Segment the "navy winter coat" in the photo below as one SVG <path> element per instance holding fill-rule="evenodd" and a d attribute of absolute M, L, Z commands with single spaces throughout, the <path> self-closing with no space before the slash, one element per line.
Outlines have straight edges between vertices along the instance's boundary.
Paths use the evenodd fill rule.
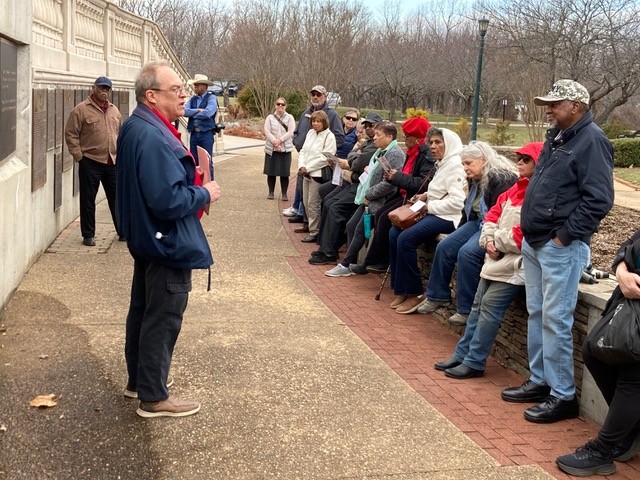
<path fill-rule="evenodd" d="M 565 131 L 557 138 L 560 131 L 556 128 L 547 131 L 547 138 L 535 169 L 528 186 L 521 212 L 521 227 L 526 241 L 533 247 L 542 246 L 556 235 L 565 246 L 577 239 L 589 244 L 591 235 L 596 231 L 599 224 L 612 207 L 614 198 L 613 179 L 613 150 L 611 144 L 599 127 L 593 123 L 591 112 L 586 112 L 577 123 Z"/>
<path fill-rule="evenodd" d="M 116 210 L 117 222 L 132 254 L 169 267 L 182 269 L 207 268 L 213 263 L 211 252 L 197 213 L 211 200 L 207 190 L 194 184 L 196 171 L 194 162 L 183 145 L 147 106 L 139 104 L 121 127 L 117 144 L 117 177 Z"/>

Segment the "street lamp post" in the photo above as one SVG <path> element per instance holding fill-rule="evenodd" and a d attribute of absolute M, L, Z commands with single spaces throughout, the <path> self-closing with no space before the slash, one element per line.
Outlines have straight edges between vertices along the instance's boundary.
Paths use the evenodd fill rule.
<path fill-rule="evenodd" d="M 471 135 L 471 140 L 476 140 L 477 136 L 477 127 L 479 104 L 481 77 L 483 54 L 485 36 L 488 29 L 489 20 L 484 18 L 478 21 L 480 37 L 480 42 L 475 89 Z"/>

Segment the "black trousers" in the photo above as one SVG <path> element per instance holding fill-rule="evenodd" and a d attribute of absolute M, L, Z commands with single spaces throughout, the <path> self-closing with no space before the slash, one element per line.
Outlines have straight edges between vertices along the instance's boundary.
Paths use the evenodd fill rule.
<path fill-rule="evenodd" d="M 337 258 L 339 248 L 345 243 L 346 239 L 345 227 L 347 223 L 358 207 L 354 202 L 355 196 L 357 189 L 357 184 L 343 184 L 343 186 L 333 189 L 323 200 L 320 226 L 318 236 L 319 251 L 329 257 Z"/>
<path fill-rule="evenodd" d="M 609 407 L 608 413 L 596 439 L 598 449 L 610 455 L 616 445 L 624 440 L 640 423 L 640 376 L 640 363 L 613 366 L 605 364 L 593 357 L 587 343 L 585 343 L 582 351 L 584 362 L 594 379 Z"/>
<path fill-rule="evenodd" d="M 375 227 L 369 248 L 365 260 L 365 265 L 389 265 L 389 234 L 392 224 L 388 217 L 389 212 L 401 206 L 404 200 L 402 196 L 397 196 L 387 201 L 375 214 Z"/>
<path fill-rule="evenodd" d="M 136 386 L 140 401 L 151 402 L 166 400 L 169 395 L 166 385 L 174 347 L 181 329 L 183 316 L 188 300 L 188 293 L 191 289 L 191 270 L 167 267 L 134 255 L 134 271 L 131 292 L 131 300 L 126 322 L 125 354 L 130 386 Z"/>
<path fill-rule="evenodd" d="M 95 237 L 95 202 L 100 183 L 102 183 L 106 196 L 114 225 L 119 235 L 120 231 L 116 223 L 115 210 L 116 182 L 116 166 L 99 163 L 84 156 L 78 165 L 79 183 L 80 207 L 80 225 L 83 238 L 88 238 Z"/>

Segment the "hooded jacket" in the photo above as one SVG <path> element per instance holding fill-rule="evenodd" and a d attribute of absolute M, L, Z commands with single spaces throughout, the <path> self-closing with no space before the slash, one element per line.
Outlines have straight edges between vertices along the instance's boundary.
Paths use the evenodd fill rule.
<path fill-rule="evenodd" d="M 562 132 L 557 128 L 550 129 L 547 133 L 547 138 L 529 185 L 522 208 L 521 226 L 527 243 L 533 247 L 540 247 L 556 236 L 565 245 L 569 245 L 576 239 L 589 244 L 591 235 L 596 231 L 600 222 L 612 207 L 614 195 L 613 184 L 613 150 L 611 144 L 600 128 L 593 123 L 591 112 L 587 112 L 573 126 Z"/>
<path fill-rule="evenodd" d="M 485 248 L 488 242 L 493 241 L 497 250 L 504 254 L 501 259 L 495 260 L 486 255 L 480 277 L 490 280 L 503 282 L 518 285 L 524 285 L 524 278 L 522 264 L 521 248 L 523 236 L 520 226 L 520 214 L 526 191 L 530 178 L 520 177 L 514 185 L 498 197 L 496 204 L 486 213 L 479 241 L 480 247 Z"/>
<path fill-rule="evenodd" d="M 454 132 L 446 128 L 442 128 L 445 150 L 443 158 L 435 163 L 436 170 L 427 190 L 428 208 L 428 213 L 453 222 L 456 229 L 460 221 L 468 184 L 460 156 L 463 146 L 460 137 Z"/>

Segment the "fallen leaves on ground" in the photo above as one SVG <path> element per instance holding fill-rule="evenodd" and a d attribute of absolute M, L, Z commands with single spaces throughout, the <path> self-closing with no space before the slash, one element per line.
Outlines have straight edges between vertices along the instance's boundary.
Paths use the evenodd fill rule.
<path fill-rule="evenodd" d="M 49 394 L 47 395 L 39 395 L 34 398 L 30 403 L 30 407 L 41 408 L 48 408 L 57 406 L 56 394 Z"/>

